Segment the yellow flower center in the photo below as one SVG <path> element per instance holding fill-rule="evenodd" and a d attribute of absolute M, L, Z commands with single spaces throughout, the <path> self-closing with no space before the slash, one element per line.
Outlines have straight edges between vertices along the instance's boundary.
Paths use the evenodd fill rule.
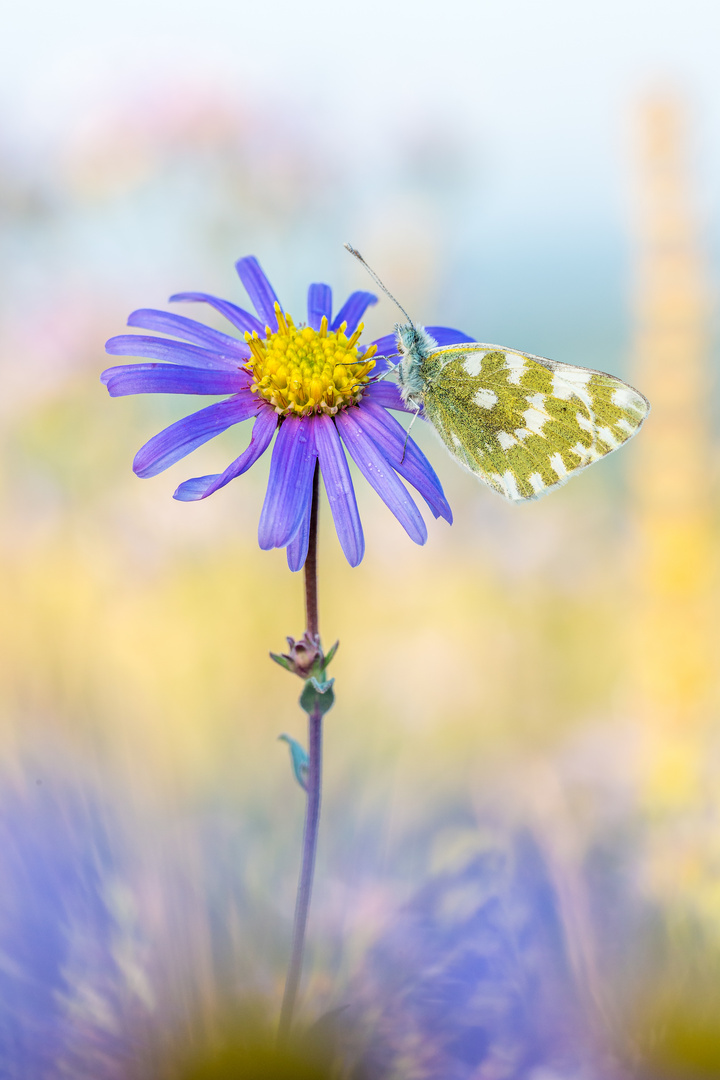
<path fill-rule="evenodd" d="M 339 410 L 359 401 L 376 362 L 370 358 L 376 351 L 376 346 L 371 346 L 359 357 L 356 345 L 364 327 L 361 323 L 350 338 L 345 336 L 346 322 L 336 331 L 329 331 L 327 318 L 323 316 L 319 331 L 306 327 L 296 328 L 291 317 L 283 313 L 276 302 L 278 330 L 274 333 L 266 326 L 266 340 L 262 340 L 255 332 L 244 334 L 252 354 L 246 366 L 253 376 L 251 390 L 270 402 L 280 415 L 309 415 L 315 413 L 336 414 Z"/>

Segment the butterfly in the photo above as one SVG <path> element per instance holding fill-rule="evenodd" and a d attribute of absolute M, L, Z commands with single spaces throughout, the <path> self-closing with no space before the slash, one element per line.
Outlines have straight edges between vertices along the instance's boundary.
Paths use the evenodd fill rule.
<path fill-rule="evenodd" d="M 651 409 L 648 401 L 640 392 L 614 376 L 591 369 L 570 365 L 502 346 L 472 342 L 441 347 L 422 327 L 414 325 L 402 308 L 408 322 L 394 326 L 400 362 L 395 366 L 403 402 L 431 422 L 453 458 L 487 485 L 513 503 L 535 499 L 564 484 L 570 477 L 613 451 L 637 433 Z M 381 281 L 370 271 L 380 286 L 387 293 Z"/>

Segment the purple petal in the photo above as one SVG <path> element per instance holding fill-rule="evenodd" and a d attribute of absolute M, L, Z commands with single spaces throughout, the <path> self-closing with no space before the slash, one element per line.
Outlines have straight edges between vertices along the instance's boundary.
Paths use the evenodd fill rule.
<path fill-rule="evenodd" d="M 308 313 L 308 325 L 316 331 L 320 329 L 323 315 L 330 322 L 332 315 L 332 291 L 328 285 L 319 283 L 309 285 L 307 309 Z"/>
<path fill-rule="evenodd" d="M 264 337 L 265 329 L 262 323 L 253 315 L 242 308 L 232 303 L 201 292 L 182 292 L 169 297 L 170 302 L 184 301 L 195 302 L 206 302 L 223 315 L 226 319 L 243 332 L 255 332 Z"/>
<path fill-rule="evenodd" d="M 179 501 L 196 501 L 209 496 L 246 471 L 261 457 L 269 445 L 276 429 L 278 418 L 273 409 L 267 406 L 261 408 L 254 423 L 251 441 L 246 449 L 223 473 L 194 478 L 181 483 L 172 497 Z"/>
<path fill-rule="evenodd" d="M 426 326 L 425 330 L 437 343 L 441 347 L 448 345 L 470 342 L 476 340 L 458 330 L 450 328 L 437 326 Z M 377 339 L 371 343 L 377 345 L 377 356 L 392 356 L 398 353 L 396 335 L 392 333 Z"/>
<path fill-rule="evenodd" d="M 331 417 L 318 415 L 315 419 L 315 439 L 322 476 L 340 544 L 347 559 L 351 566 L 356 566 L 361 562 L 364 552 L 364 538 L 350 472 L 339 434 Z"/>
<path fill-rule="evenodd" d="M 395 516 L 411 538 L 418 544 L 424 544 L 427 538 L 427 529 L 418 509 L 401 481 L 370 438 L 366 435 L 353 415 L 354 410 L 347 409 L 339 413 L 334 420 L 351 457 L 370 484 Z"/>
<path fill-rule="evenodd" d="M 242 391 L 232 398 L 211 405 L 192 414 L 169 426 L 146 443 L 138 452 L 134 459 L 133 468 L 137 475 L 144 478 L 155 476 L 198 447 L 229 427 L 246 419 L 258 410 L 258 399 L 248 391 Z"/>
<path fill-rule="evenodd" d="M 121 335 L 109 339 L 105 346 L 106 352 L 112 355 L 131 356 L 140 356 L 171 363 L 195 367 L 238 371 L 238 359 L 229 359 L 219 353 L 195 346 L 165 339 L 138 335 Z"/>
<path fill-rule="evenodd" d="M 396 336 L 394 333 L 385 335 L 379 339 L 375 339 L 371 344 L 376 345 L 377 349 L 376 358 L 386 356 L 396 356 L 398 353 Z"/>
<path fill-rule="evenodd" d="M 263 335 L 266 324 L 274 331 L 278 329 L 278 324 L 274 306 L 278 298 L 255 257 L 248 256 L 236 261 L 236 270 L 258 314 L 263 325 Z"/>
<path fill-rule="evenodd" d="M 315 446 L 313 426 L 307 418 L 288 416 L 280 426 L 272 455 L 268 485 L 259 525 L 259 546 L 264 550 L 288 545 L 299 529 L 311 497 L 313 475 L 317 453 Z"/>
<path fill-rule="evenodd" d="M 128 326 L 169 334 L 186 341 L 205 346 L 231 359 L 239 353 L 244 358 L 250 356 L 250 351 L 245 342 L 207 326 L 197 321 L 175 314 L 153 309 L 140 309 L 131 313 L 127 321 Z"/>
<path fill-rule="evenodd" d="M 363 401 L 367 398 L 386 408 L 412 413 L 417 410 L 413 407 L 404 404 L 399 386 L 393 382 L 385 379 L 369 383 L 363 391 Z"/>
<path fill-rule="evenodd" d="M 448 345 L 473 342 L 477 339 L 467 335 L 461 331 L 451 328 L 439 326 L 428 326 L 424 328 L 428 334 L 436 340 L 438 346 L 443 347 Z"/>
<path fill-rule="evenodd" d="M 406 430 L 388 413 L 381 406 L 365 399 L 355 413 L 355 417 L 365 433 L 369 435 L 383 455 L 398 473 L 414 486 L 424 499 L 436 518 L 441 516 L 451 524 L 453 519 L 452 512 L 443 492 L 441 484 L 430 463 L 414 441 L 408 437 Z"/>
<path fill-rule="evenodd" d="M 115 397 L 147 393 L 195 394 L 234 394 L 249 385 L 250 379 L 246 372 L 203 369 L 166 364 L 136 364 L 112 367 L 102 372 L 101 381 L 106 384 L 111 396 Z"/>
<path fill-rule="evenodd" d="M 306 559 L 308 550 L 312 505 L 312 501 L 309 501 L 307 509 L 297 533 L 286 549 L 286 553 L 289 569 L 293 572 L 297 572 L 304 566 Z"/>
<path fill-rule="evenodd" d="M 354 333 L 367 307 L 377 303 L 377 296 L 371 293 L 362 291 L 356 291 L 351 294 L 333 320 L 331 327 L 332 332 L 338 330 L 344 321 L 347 322 L 346 334 L 350 336 Z"/>
<path fill-rule="evenodd" d="M 172 497 L 178 501 L 190 502 L 203 499 L 208 492 L 207 489 L 218 479 L 221 474 L 209 474 L 204 476 L 192 478 L 180 484 L 174 493 Z"/>

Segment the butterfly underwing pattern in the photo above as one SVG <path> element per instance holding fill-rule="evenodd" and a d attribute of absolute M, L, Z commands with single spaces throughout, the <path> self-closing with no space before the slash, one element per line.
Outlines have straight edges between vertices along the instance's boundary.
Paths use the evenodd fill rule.
<path fill-rule="evenodd" d="M 638 431 L 651 408 L 645 396 L 618 378 L 602 372 L 561 363 L 497 345 L 473 343 L 440 347 L 423 328 L 410 323 L 395 326 L 400 361 L 396 369 L 404 403 L 416 407 L 432 423 L 453 457 L 482 481 L 512 502 L 520 502 L 536 498 L 565 483 L 574 474 L 618 448 Z"/>

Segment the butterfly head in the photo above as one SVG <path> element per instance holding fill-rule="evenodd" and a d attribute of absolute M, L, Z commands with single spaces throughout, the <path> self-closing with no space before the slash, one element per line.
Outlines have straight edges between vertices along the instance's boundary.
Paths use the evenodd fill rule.
<path fill-rule="evenodd" d="M 405 324 L 396 324 L 394 328 L 398 352 L 400 356 L 398 371 L 398 377 L 404 399 L 421 396 L 424 388 L 424 381 L 421 375 L 421 366 L 430 353 L 437 348 L 437 344 L 424 328 L 409 322 Z"/>

